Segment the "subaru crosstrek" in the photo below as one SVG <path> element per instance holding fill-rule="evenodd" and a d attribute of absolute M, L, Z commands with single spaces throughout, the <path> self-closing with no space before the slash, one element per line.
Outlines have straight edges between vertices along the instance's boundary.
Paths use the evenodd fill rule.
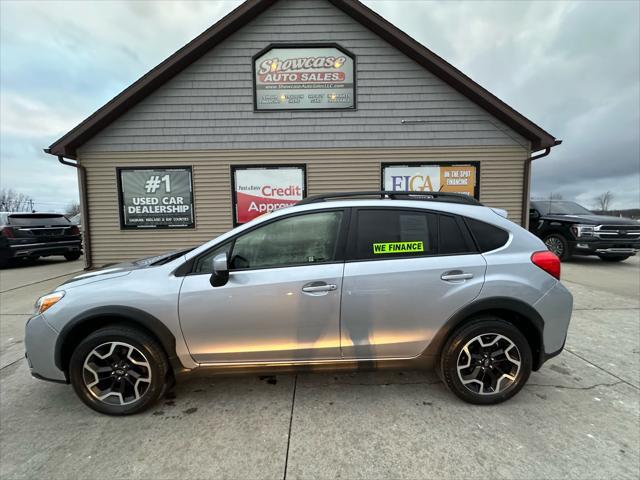
<path fill-rule="evenodd" d="M 346 199 L 346 193 L 309 198 L 292 207 L 260 217 L 194 249 L 115 266 L 77 276 L 36 301 L 36 312 L 26 325 L 27 358 L 33 377 L 69 383 L 89 407 L 106 414 L 131 414 L 154 404 L 180 375 L 196 371 L 251 373 L 381 368 L 434 368 L 448 388 L 461 399 L 476 404 L 497 404 L 517 394 L 532 372 L 563 349 L 572 309 L 572 296 L 560 282 L 560 261 L 540 239 L 504 217 L 505 213 L 483 206 L 472 198 L 451 194 L 414 195 L 376 192 L 378 198 Z"/>

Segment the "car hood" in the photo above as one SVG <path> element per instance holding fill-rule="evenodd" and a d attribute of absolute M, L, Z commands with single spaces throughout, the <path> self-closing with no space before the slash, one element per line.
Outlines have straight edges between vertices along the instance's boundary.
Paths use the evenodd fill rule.
<path fill-rule="evenodd" d="M 597 225 L 640 225 L 638 221 L 632 219 L 602 215 L 566 215 L 551 214 L 543 216 L 546 219 L 557 220 L 567 222 Z"/>
<path fill-rule="evenodd" d="M 128 262 L 124 262 L 116 264 L 108 265 L 98 270 L 86 272 L 71 278 L 59 286 L 58 289 L 70 288 L 119 277 L 125 276 L 136 270 L 152 268 L 156 265 L 162 265 L 164 260 L 174 260 L 190 250 L 183 250 L 181 251 L 174 251 L 159 255 Z"/>

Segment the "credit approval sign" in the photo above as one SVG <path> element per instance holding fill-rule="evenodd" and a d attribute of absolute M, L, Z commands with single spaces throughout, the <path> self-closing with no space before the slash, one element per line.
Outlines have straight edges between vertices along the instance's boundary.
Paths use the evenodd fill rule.
<path fill-rule="evenodd" d="M 245 223 L 263 214 L 292 205 L 303 199 L 305 195 L 305 166 L 293 166 L 255 167 L 232 167 L 234 195 L 234 223 L 237 225 Z"/>
<path fill-rule="evenodd" d="M 478 184 L 477 165 L 469 163 L 461 164 L 449 164 L 425 163 L 421 164 L 398 165 L 390 164 L 383 165 L 383 186 L 385 190 L 395 191 L 436 192 L 452 192 L 461 193 L 478 198 Z"/>

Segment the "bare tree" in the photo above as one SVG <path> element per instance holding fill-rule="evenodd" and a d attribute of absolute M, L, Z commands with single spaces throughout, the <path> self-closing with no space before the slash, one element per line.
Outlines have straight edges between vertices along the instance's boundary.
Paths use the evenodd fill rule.
<path fill-rule="evenodd" d="M 0 211 L 15 211 L 13 212 L 30 211 L 33 209 L 33 198 L 27 195 L 10 189 L 0 189 Z"/>
<path fill-rule="evenodd" d="M 599 210 L 603 212 L 610 210 L 611 203 L 614 197 L 613 193 L 611 191 L 607 191 L 595 198 Z"/>
<path fill-rule="evenodd" d="M 66 209 L 65 213 L 67 217 L 72 217 L 80 213 L 80 206 L 79 202 L 71 202 Z"/>

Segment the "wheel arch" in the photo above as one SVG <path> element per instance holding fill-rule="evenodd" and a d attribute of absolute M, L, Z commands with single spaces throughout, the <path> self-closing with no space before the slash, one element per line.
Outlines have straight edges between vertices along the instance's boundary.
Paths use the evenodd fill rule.
<path fill-rule="evenodd" d="M 55 345 L 54 360 L 56 367 L 68 375 L 69 362 L 72 354 L 78 344 L 91 333 L 108 325 L 124 325 L 138 328 L 159 342 L 174 372 L 184 369 L 176 354 L 176 340 L 174 335 L 162 322 L 152 315 L 136 308 L 123 306 L 104 306 L 88 310 L 70 320 L 61 330 Z"/>
<path fill-rule="evenodd" d="M 464 307 L 453 315 L 438 331 L 427 349 L 426 354 L 439 358 L 446 342 L 455 332 L 474 319 L 482 315 L 493 315 L 512 324 L 521 331 L 527 340 L 531 348 L 533 360 L 533 371 L 538 370 L 544 361 L 545 353 L 543 338 L 544 321 L 538 312 L 531 306 L 519 300 L 507 297 L 493 297 L 478 300 Z"/>

